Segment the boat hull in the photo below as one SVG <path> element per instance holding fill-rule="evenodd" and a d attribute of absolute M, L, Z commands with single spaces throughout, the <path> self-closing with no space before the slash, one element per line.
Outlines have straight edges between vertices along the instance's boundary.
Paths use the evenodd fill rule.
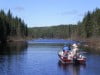
<path fill-rule="evenodd" d="M 60 52 L 58 53 L 59 59 L 62 63 L 73 64 L 85 64 L 86 62 L 86 58 L 85 57 L 83 58 L 74 58 L 74 57 L 69 59 L 68 57 L 62 56 L 64 55 Z"/>

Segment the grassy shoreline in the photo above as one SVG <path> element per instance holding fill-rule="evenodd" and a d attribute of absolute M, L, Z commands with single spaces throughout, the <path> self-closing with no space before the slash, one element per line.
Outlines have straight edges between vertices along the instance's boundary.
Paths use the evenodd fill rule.
<path fill-rule="evenodd" d="M 81 42 L 83 47 L 88 51 L 93 53 L 96 52 L 94 53 L 99 53 L 100 55 L 100 39 L 98 38 L 87 38 L 89 39 L 85 38 L 86 39 L 80 38 L 82 39 L 79 38 L 77 39 L 73 39 L 73 40 Z M 9 42 L 19 42 L 24 41 L 22 42 L 33 39 L 29 37 L 24 37 L 26 38 L 11 38 L 8 40 L 6 41 Z"/>
<path fill-rule="evenodd" d="M 33 39 L 29 37 L 23 37 L 25 38 L 19 37 L 13 37 L 15 38 L 10 38 L 6 41 L 9 42 L 17 42 L 24 41 L 22 42 Z"/>
<path fill-rule="evenodd" d="M 90 38 L 86 39 L 77 39 L 77 41 L 82 42 L 82 46 L 86 49 L 86 51 L 93 53 L 97 53 L 100 54 L 100 39 L 98 38 Z"/>

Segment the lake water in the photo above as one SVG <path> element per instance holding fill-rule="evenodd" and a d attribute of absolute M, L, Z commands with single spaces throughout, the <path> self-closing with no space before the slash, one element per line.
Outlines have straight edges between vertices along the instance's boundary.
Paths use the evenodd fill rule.
<path fill-rule="evenodd" d="M 40 39 L 42 40 L 33 40 L 25 42 L 22 42 L 10 43 L 7 45 L 0 45 L 0 75 L 100 75 L 100 55 L 93 54 L 87 53 L 85 53 L 86 58 L 87 56 L 87 61 L 85 65 L 77 65 L 67 64 L 65 65 L 60 62 L 57 54 L 59 50 L 61 50 L 64 44 L 64 43 L 68 42 L 66 43 L 74 43 L 76 42 L 71 40 L 66 41 L 68 40 L 44 40 Z"/>

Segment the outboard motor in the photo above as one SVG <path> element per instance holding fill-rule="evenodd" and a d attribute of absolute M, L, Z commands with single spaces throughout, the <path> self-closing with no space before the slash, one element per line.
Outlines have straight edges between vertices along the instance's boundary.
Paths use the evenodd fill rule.
<path fill-rule="evenodd" d="M 74 64 L 79 64 L 79 61 L 78 61 L 76 56 L 74 56 L 73 59 Z"/>

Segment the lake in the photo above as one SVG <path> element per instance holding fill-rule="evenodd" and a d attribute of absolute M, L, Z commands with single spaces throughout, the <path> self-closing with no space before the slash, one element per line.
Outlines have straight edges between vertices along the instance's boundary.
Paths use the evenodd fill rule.
<path fill-rule="evenodd" d="M 67 43 L 67 44 L 69 43 L 71 44 L 76 42 L 71 40 L 67 40 L 59 39 L 61 40 L 55 39 L 52 40 L 48 39 L 44 39 L 46 40 L 40 39 L 37 40 L 32 40 L 25 42 L 12 42 L 8 44 L 0 45 L 0 75 L 100 75 L 100 55 L 89 53 L 87 53 L 83 54 L 87 57 L 87 61 L 85 65 L 79 65 L 65 64 L 65 65 L 60 62 L 57 54 L 59 50 L 61 50 L 64 44 Z"/>

